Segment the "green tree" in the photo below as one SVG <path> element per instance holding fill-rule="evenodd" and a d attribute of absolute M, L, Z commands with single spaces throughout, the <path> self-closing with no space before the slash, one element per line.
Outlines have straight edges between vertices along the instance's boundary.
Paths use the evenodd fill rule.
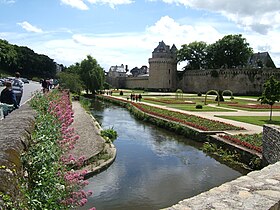
<path fill-rule="evenodd" d="M 9 44 L 6 40 L 1 40 L 0 38 L 0 69 L 1 69 L 10 73 L 15 73 L 13 72 L 12 71 L 13 67 L 16 66 L 17 62 L 17 52 L 13 45 Z"/>
<path fill-rule="evenodd" d="M 197 42 L 197 41 L 193 42 L 190 42 L 192 43 L 182 45 L 180 50 L 177 51 L 177 56 L 178 62 L 187 61 L 188 61 L 188 64 L 183 68 L 188 69 L 197 69 L 204 68 L 206 63 L 207 48 L 207 44 L 205 42 L 201 41 Z"/>
<path fill-rule="evenodd" d="M 247 43 L 245 38 L 243 38 L 241 34 L 237 34 L 239 35 L 227 35 L 223 37 L 223 38 L 208 46 L 207 51 L 207 56 L 206 61 L 208 65 L 209 68 L 219 68 L 223 67 L 228 68 L 238 67 L 240 66 L 242 67 L 246 65 L 249 57 L 252 55 L 253 51 L 251 47 L 250 48 L 249 43 Z"/>
<path fill-rule="evenodd" d="M 87 93 L 89 92 L 87 91 L 91 91 L 91 93 L 95 93 L 96 90 L 103 89 L 104 79 L 105 81 L 105 76 L 103 68 L 97 63 L 96 59 L 95 59 L 89 55 L 88 54 L 87 58 L 82 61 L 80 65 L 80 73 L 81 79 L 83 82 L 85 86 Z"/>
<path fill-rule="evenodd" d="M 264 87 L 262 94 L 258 99 L 260 102 L 261 100 L 261 104 L 266 104 L 270 105 L 270 122 L 272 119 L 272 108 L 274 104 L 278 101 L 279 103 L 280 97 L 280 81 L 276 80 L 273 75 L 264 83 L 263 87 Z"/>
<path fill-rule="evenodd" d="M 65 89 L 69 89 L 71 91 L 69 92 L 75 93 L 80 95 L 81 91 L 84 89 L 83 84 L 83 82 L 81 80 L 79 75 L 74 73 L 66 72 L 61 72 L 57 75 L 58 77 L 60 86 Z"/>

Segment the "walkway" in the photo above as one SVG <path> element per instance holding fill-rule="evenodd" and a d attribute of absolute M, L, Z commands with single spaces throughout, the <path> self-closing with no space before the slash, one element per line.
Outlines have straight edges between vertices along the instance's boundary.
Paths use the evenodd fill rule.
<path fill-rule="evenodd" d="M 116 158 L 116 149 L 111 142 L 107 142 L 101 137 L 100 133 L 102 129 L 100 126 L 91 115 L 91 114 L 86 112 L 85 110 L 78 101 L 72 101 L 72 107 L 74 114 L 74 121 L 71 126 L 75 128 L 75 133 L 79 135 L 80 137 L 75 145 L 75 148 L 69 152 L 74 156 L 75 160 L 81 157 L 85 157 L 84 165 L 82 169 L 84 169 L 88 172 L 85 176 L 86 179 L 110 166 Z"/>
<path fill-rule="evenodd" d="M 76 144 L 75 143 L 75 147 L 72 151 L 71 149 L 71 154 L 76 158 L 83 156 L 87 159 L 88 159 L 96 155 L 102 151 L 104 147 L 105 142 L 104 140 L 100 135 L 100 129 L 99 129 L 97 124 L 91 116 L 92 115 L 88 114 L 80 104 L 78 101 L 72 101 L 72 107 L 74 114 L 74 121 L 72 125 L 75 129 L 75 131 L 80 137 Z"/>

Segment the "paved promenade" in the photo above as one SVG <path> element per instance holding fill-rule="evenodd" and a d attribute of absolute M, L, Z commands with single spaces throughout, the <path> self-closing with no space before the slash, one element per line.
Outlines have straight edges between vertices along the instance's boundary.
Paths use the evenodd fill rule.
<path fill-rule="evenodd" d="M 96 155 L 102 151 L 104 147 L 105 142 L 104 140 L 100 135 L 100 129 L 99 129 L 97 124 L 91 116 L 91 115 L 87 113 L 78 101 L 73 101 L 72 103 L 72 107 L 74 114 L 74 121 L 72 125 L 75 129 L 75 131 L 80 137 L 76 144 L 74 149 L 72 151 L 71 149 L 71 154 L 76 158 L 83 156 L 87 159 L 88 159 Z"/>

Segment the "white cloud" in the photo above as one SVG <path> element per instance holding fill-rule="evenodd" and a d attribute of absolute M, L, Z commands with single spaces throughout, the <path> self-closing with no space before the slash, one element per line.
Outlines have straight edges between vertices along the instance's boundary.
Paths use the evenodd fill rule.
<path fill-rule="evenodd" d="M 52 58 L 57 62 L 68 66 L 86 58 L 86 55 L 92 55 L 105 70 L 108 70 L 110 66 L 123 64 L 126 65 L 131 69 L 136 66 L 148 65 L 148 59 L 152 56 L 152 52 L 159 42 L 163 40 L 168 45 L 175 44 L 179 50 L 182 44 L 187 44 L 194 41 L 204 41 L 209 44 L 213 43 L 224 36 L 230 33 L 222 33 L 216 29 L 217 25 L 216 22 L 211 27 L 211 22 L 206 22 L 200 23 L 196 22 L 184 24 L 183 21 L 178 22 L 168 16 L 164 16 L 152 25 L 147 27 L 143 32 L 132 33 L 98 34 L 78 34 L 64 33 L 65 38 L 53 38 L 58 35 L 49 33 L 45 36 L 34 34 L 31 37 L 29 33 L 23 34 L 16 34 L 12 35 L 3 33 L 0 34 L 4 39 L 9 40 L 13 37 L 12 43 L 14 44 L 27 46 L 32 49 L 37 53 L 44 54 Z M 269 52 L 276 65 L 280 67 L 280 42 L 278 42 L 280 35 L 279 31 L 269 32 L 265 35 L 261 35 L 257 33 L 248 31 L 242 34 L 255 52 L 266 50 Z M 14 40 L 17 36 L 17 41 Z M 22 41 L 24 39 L 24 45 Z"/>
<path fill-rule="evenodd" d="M 104 5 L 108 4 L 111 8 L 115 8 L 118 5 L 130 4 L 134 2 L 131 0 L 61 0 L 61 3 L 64 4 L 69 5 L 74 8 L 76 8 L 82 10 L 87 10 L 90 8 L 86 5 L 85 1 L 89 2 L 91 4 L 102 4 L 100 5 L 106 4 Z"/>
<path fill-rule="evenodd" d="M 0 0 L 0 3 L 3 4 L 12 4 L 16 2 L 15 0 Z"/>
<path fill-rule="evenodd" d="M 130 4 L 134 2 L 130 0 L 86 0 L 92 4 L 108 4 L 111 8 L 115 8 L 115 6 L 119 5 Z"/>
<path fill-rule="evenodd" d="M 43 31 L 43 30 L 37 27 L 32 25 L 26 21 L 20 23 L 16 23 L 19 25 L 24 29 L 29 32 L 42 33 Z"/>
<path fill-rule="evenodd" d="M 274 29 L 280 27 L 280 12 L 279 14 L 280 6 L 280 1 L 278 0 L 242 0 L 162 0 L 163 2 L 168 3 L 173 3 L 179 5 L 183 5 L 190 8 L 201 9 L 213 12 L 219 13 L 224 16 L 238 24 L 246 28 L 257 32 L 262 34 L 266 34 L 270 29 Z"/>
<path fill-rule="evenodd" d="M 67 5 L 72 6 L 70 7 L 76 8 L 82 10 L 87 10 L 89 9 L 87 5 L 85 4 L 83 0 L 61 0 L 61 3 Z"/>

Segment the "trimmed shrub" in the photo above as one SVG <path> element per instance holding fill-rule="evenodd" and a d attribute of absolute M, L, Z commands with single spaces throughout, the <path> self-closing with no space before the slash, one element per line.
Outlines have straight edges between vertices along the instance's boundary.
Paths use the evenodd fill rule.
<path fill-rule="evenodd" d="M 204 107 L 202 105 L 198 104 L 197 106 L 196 104 L 196 109 L 202 109 Z"/>

